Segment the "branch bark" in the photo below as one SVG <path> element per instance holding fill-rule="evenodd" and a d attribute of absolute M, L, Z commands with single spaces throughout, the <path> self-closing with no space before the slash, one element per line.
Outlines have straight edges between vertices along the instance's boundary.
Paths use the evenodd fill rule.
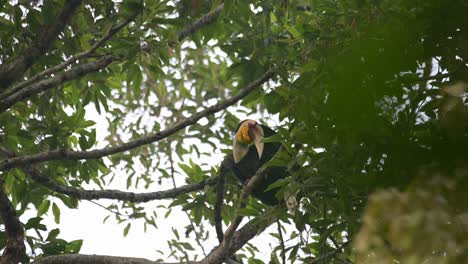
<path fill-rule="evenodd" d="M 41 81 L 31 85 L 7 97 L 0 100 L 0 113 L 5 111 L 13 105 L 18 102 L 27 98 L 31 96 L 47 90 L 65 82 L 71 80 L 78 78 L 92 72 L 98 71 L 106 67 L 115 59 L 110 56 L 105 56 L 95 61 L 77 66 L 68 71 L 60 73 L 55 76 Z"/>
<path fill-rule="evenodd" d="M 213 23 L 217 17 L 221 12 L 224 8 L 224 3 L 223 3 L 219 5 L 214 9 L 214 10 L 208 13 L 193 23 L 187 26 L 180 32 L 178 36 L 178 41 L 180 42 L 181 41 L 188 36 L 191 35 L 202 28 Z"/>
<path fill-rule="evenodd" d="M 195 123 L 202 118 L 225 109 L 234 104 L 246 96 L 252 91 L 260 86 L 271 78 L 274 74 L 274 70 L 270 69 L 259 78 L 240 90 L 237 94 L 222 102 L 207 108 L 201 111 L 165 130 L 116 146 L 88 151 L 55 150 L 29 155 L 20 156 L 0 161 L 0 170 L 5 170 L 14 167 L 33 164 L 34 163 L 55 160 L 71 160 L 92 159 L 96 159 L 123 152 L 148 144 L 161 140 Z"/>
<path fill-rule="evenodd" d="M 170 262 L 159 262 L 141 258 L 121 257 L 114 256 L 96 255 L 70 254 L 60 255 L 50 256 L 40 259 L 31 263 L 36 264 L 87 264 L 91 263 L 96 264 L 180 264 L 195 264 L 199 262 L 176 262 L 178 263 Z"/>
<path fill-rule="evenodd" d="M 0 88 L 5 88 L 22 76 L 25 71 L 35 63 L 35 59 L 43 55 L 48 49 L 51 44 L 62 30 L 73 13 L 81 3 L 81 0 L 67 0 L 65 3 L 60 13 L 54 23 L 42 29 L 37 38 L 30 47 L 25 50 L 19 57 L 8 63 L 0 65 Z"/>
<path fill-rule="evenodd" d="M 15 209 L 11 203 L 3 189 L 4 185 L 3 179 L 0 177 L 0 214 L 1 222 L 4 224 L 7 238 L 6 246 L 0 259 L 0 264 L 5 264 L 18 263 L 27 260 L 26 250 L 24 242 L 24 231 L 21 223 L 16 213 Z"/>

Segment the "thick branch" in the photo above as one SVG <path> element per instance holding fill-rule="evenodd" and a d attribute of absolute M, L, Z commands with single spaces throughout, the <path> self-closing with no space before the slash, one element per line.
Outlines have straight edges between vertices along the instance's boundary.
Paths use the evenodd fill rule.
<path fill-rule="evenodd" d="M 201 111 L 165 130 L 122 144 L 121 145 L 88 151 L 56 150 L 30 155 L 21 156 L 0 161 L 0 170 L 5 170 L 16 166 L 29 165 L 33 163 L 55 160 L 69 160 L 92 159 L 97 159 L 114 154 L 123 152 L 148 144 L 161 140 L 177 132 L 186 127 L 195 123 L 202 118 L 220 111 L 234 104 L 246 96 L 252 91 L 260 86 L 271 78 L 274 74 L 274 70 L 269 70 L 259 78 L 242 89 L 235 95 L 224 101 Z"/>
<path fill-rule="evenodd" d="M 0 100 L 0 113 L 6 110 L 16 103 L 29 97 L 54 87 L 67 81 L 75 79 L 85 75 L 92 72 L 98 71 L 104 68 L 112 62 L 114 58 L 110 56 L 105 56 L 95 61 L 77 66 L 66 72 L 59 73 L 53 77 L 46 79 L 31 85 L 7 97 Z"/>
<path fill-rule="evenodd" d="M 62 255 L 50 256 L 35 261 L 31 263 L 36 264 L 91 264 L 89 263 L 98 264 L 179 264 L 179 262 L 175 263 L 151 261 L 147 259 L 140 258 L 122 257 L 111 256 L 95 255 L 69 254 Z M 195 264 L 199 262 L 180 262 L 180 264 Z"/>
<path fill-rule="evenodd" d="M 53 23 L 44 28 L 38 33 L 38 37 L 29 48 L 26 49 L 19 57 L 8 63 L 0 66 L 0 88 L 8 87 L 11 83 L 18 79 L 26 70 L 34 64 L 35 60 L 46 52 L 53 41 L 54 41 L 65 26 L 72 14 L 81 3 L 81 0 L 69 0 L 66 1 L 62 10 Z"/>
<path fill-rule="evenodd" d="M 139 13 L 135 13 L 134 15 L 127 19 L 119 25 L 111 29 L 99 40 L 92 46 L 87 50 L 76 54 L 72 56 L 61 64 L 48 68 L 25 81 L 22 82 L 16 85 L 12 88 L 4 92 L 1 96 L 6 97 L 11 95 L 17 92 L 26 86 L 30 85 L 46 76 L 51 74 L 56 73 L 66 68 L 66 67 L 79 60 L 84 59 L 91 55 L 108 40 L 119 31 L 135 19 L 138 14 Z"/>
<path fill-rule="evenodd" d="M 24 232 L 23 228 L 14 208 L 3 189 L 3 179 L 0 178 L 0 214 L 1 222 L 4 224 L 7 238 L 7 242 L 2 256 L 0 259 L 0 264 L 18 263 L 27 259 L 25 246 L 24 241 Z"/>
<path fill-rule="evenodd" d="M 213 23 L 217 17 L 221 12 L 224 8 L 224 3 L 222 3 L 213 10 L 194 22 L 194 23 L 187 26 L 179 33 L 178 37 L 178 41 L 180 41 L 204 27 Z"/>
<path fill-rule="evenodd" d="M 190 184 L 167 190 L 145 193 L 124 192 L 119 190 L 85 190 L 62 185 L 49 177 L 41 175 L 37 170 L 30 167 L 25 167 L 24 170 L 32 179 L 46 187 L 58 193 L 65 194 L 78 199 L 84 200 L 108 199 L 132 202 L 147 202 L 155 200 L 174 198 L 181 194 L 201 190 L 206 186 L 213 185 L 217 182 L 218 177 L 213 177 L 194 184 Z"/>

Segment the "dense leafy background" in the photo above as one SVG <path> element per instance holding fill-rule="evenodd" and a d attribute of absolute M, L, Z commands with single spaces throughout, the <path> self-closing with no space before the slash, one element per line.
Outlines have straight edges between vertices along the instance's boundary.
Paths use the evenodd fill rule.
<path fill-rule="evenodd" d="M 300 211 L 290 219 L 294 230 L 286 248 L 287 257 L 300 263 L 320 258 L 326 263 L 392 263 L 397 260 L 406 263 L 460 263 L 468 258 L 467 244 L 468 226 L 466 185 L 468 176 L 468 109 L 467 24 L 468 2 L 461 0 L 367 1 L 363 0 L 259 1 L 244 2 L 230 0 L 214 23 L 179 42 L 178 33 L 188 24 L 218 6 L 221 1 L 84 1 L 46 54 L 37 59 L 23 78 L 30 77 L 74 54 L 88 49 L 112 27 L 137 14 L 136 18 L 85 60 L 91 62 L 105 54 L 119 58 L 104 69 L 65 83 L 18 103 L 0 115 L 0 145 L 24 154 L 57 149 L 89 150 L 97 146 L 114 145 L 166 128 L 192 114 L 227 97 L 271 68 L 276 67 L 278 73 L 271 82 L 247 96 L 235 110 L 228 110 L 208 117 L 163 141 L 97 160 L 53 161 L 37 165 L 43 173 L 66 185 L 79 187 L 86 183 L 105 188 L 118 175 L 127 179 L 127 188 L 151 188 L 172 183 L 173 177 L 193 183 L 214 175 L 219 165 L 208 161 L 229 152 L 233 130 L 239 121 L 238 116 L 262 116 L 261 121 L 276 127 L 288 153 L 288 161 L 276 161 L 295 169 L 290 178 L 280 183 L 284 191 L 298 191 L 302 198 Z M 29 210 L 37 210 L 37 216 L 25 223 L 28 245 L 35 255 L 48 255 L 79 251 L 82 242 L 60 240 L 58 229 L 50 230 L 40 222 L 45 215 L 52 215 L 59 223 L 60 209 L 55 197 L 72 209 L 78 205 L 78 200 L 51 191 L 33 181 L 18 167 L 2 173 L 5 188 L 20 215 Z M 0 60 L 6 62 L 17 56 L 36 40 L 42 26 L 52 23 L 64 1 L 27 2 L 0 1 Z M 180 196 L 167 208 L 180 207 L 187 211 L 192 222 L 185 230 L 198 241 L 215 240 L 212 226 L 215 192 L 212 187 L 201 191 Z M 130 214 L 113 214 L 123 225 L 124 233 L 128 232 L 134 218 L 144 219 L 145 225 L 157 225 L 157 219 L 151 209 L 132 203 L 115 203 L 109 209 Z M 233 178 L 228 178 L 226 200 L 223 213 L 226 223 L 232 218 L 240 187 Z M 168 242 L 172 250 L 165 255 L 180 259 L 191 258 L 195 242 L 187 243 L 178 238 Z M 96 125 L 87 114 L 93 107 L 108 120 L 109 132 L 104 141 L 96 142 Z M 252 200 L 242 213 L 259 216 L 266 207 Z M 253 246 L 247 246 L 246 255 L 252 263 L 260 263 Z M 279 262 L 281 247 L 272 249 L 271 262 Z M 4 233 L 0 232 L 0 247 L 4 246 Z"/>

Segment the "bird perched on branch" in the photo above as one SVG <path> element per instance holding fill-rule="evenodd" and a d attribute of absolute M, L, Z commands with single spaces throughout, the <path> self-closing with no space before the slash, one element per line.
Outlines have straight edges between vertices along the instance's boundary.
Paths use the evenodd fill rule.
<path fill-rule="evenodd" d="M 281 147 L 281 143 L 277 142 L 264 142 L 264 138 L 271 137 L 277 133 L 267 126 L 262 125 L 251 119 L 247 119 L 240 122 L 236 130 L 233 145 L 233 151 L 234 165 L 232 169 L 237 178 L 244 184 L 255 175 L 258 169 L 271 160 Z M 267 187 L 278 180 L 288 176 L 287 166 L 270 166 L 263 173 L 262 178 L 256 185 L 251 194 L 264 203 L 270 205 L 276 205 L 280 202 L 276 197 L 277 188 L 266 191 Z M 297 202 L 294 196 L 287 195 L 285 199 L 290 212 L 294 210 L 297 205 Z"/>

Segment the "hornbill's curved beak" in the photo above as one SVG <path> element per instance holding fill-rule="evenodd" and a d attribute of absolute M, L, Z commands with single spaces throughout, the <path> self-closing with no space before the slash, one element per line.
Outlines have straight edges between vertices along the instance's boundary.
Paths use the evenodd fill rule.
<path fill-rule="evenodd" d="M 256 121 L 247 119 L 240 123 L 235 135 L 233 147 L 233 154 L 235 163 L 239 162 L 247 153 L 249 144 L 254 143 L 258 153 L 259 159 L 261 158 L 263 153 L 264 147 L 263 139 L 264 137 L 264 133 L 263 129 Z"/>

